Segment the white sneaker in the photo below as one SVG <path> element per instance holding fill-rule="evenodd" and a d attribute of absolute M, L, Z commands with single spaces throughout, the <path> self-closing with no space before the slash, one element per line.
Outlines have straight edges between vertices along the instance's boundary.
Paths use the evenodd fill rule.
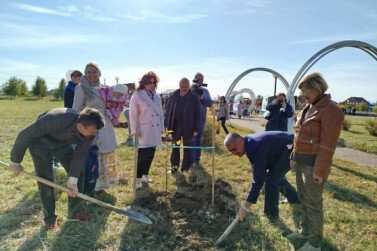
<path fill-rule="evenodd" d="M 142 179 L 138 178 L 136 180 L 136 188 L 137 190 L 142 188 L 142 185 L 141 180 Z"/>
<path fill-rule="evenodd" d="M 304 246 L 303 246 L 299 249 L 297 250 L 300 251 L 321 251 L 321 247 L 320 246 L 317 248 L 313 246 L 308 242 L 306 242 Z"/>
<path fill-rule="evenodd" d="M 300 239 L 302 240 L 306 240 L 308 237 L 296 231 L 292 233 L 287 235 L 286 238 L 292 240 L 296 240 Z"/>
<path fill-rule="evenodd" d="M 143 175 L 142 180 L 144 182 L 148 183 L 152 183 L 153 181 L 154 180 L 150 179 L 148 175 Z"/>

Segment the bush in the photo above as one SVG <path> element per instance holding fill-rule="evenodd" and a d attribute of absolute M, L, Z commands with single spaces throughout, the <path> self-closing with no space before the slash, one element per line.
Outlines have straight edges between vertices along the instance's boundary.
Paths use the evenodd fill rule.
<path fill-rule="evenodd" d="M 370 135 L 375 136 L 377 136 L 377 120 L 367 120 L 365 123 L 365 127 L 367 131 L 368 131 Z"/>
<path fill-rule="evenodd" d="M 351 126 L 351 122 L 347 119 L 345 118 L 343 121 L 342 125 L 342 129 L 346 131 L 348 131 L 349 130 Z"/>

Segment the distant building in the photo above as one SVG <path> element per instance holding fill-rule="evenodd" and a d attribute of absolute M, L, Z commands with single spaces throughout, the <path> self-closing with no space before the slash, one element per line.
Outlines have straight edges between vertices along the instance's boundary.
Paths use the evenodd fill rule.
<path fill-rule="evenodd" d="M 342 102 L 342 104 L 346 105 L 347 106 L 356 106 L 360 104 L 361 102 L 365 102 L 367 104 L 368 108 L 371 104 L 363 98 L 361 97 L 351 97 Z"/>

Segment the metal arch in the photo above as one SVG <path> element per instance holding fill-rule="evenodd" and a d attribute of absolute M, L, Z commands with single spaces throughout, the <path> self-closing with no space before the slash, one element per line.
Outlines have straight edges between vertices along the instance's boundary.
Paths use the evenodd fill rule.
<path fill-rule="evenodd" d="M 233 91 L 230 97 L 230 99 L 231 101 L 233 96 L 233 100 L 238 94 L 247 93 L 251 96 L 251 98 L 252 102 L 249 107 L 248 110 L 249 114 L 252 110 L 254 110 L 255 105 L 256 101 L 256 97 L 254 92 L 250 89 L 248 88 L 244 88 L 238 91 Z"/>
<path fill-rule="evenodd" d="M 233 81 L 225 95 L 226 100 L 229 100 L 229 96 L 230 97 L 233 90 L 239 81 L 245 76 L 250 73 L 254 71 L 263 71 L 271 73 L 277 77 L 284 85 L 287 90 L 289 89 L 289 85 L 285 78 L 279 73 L 273 70 L 268 68 L 259 67 L 257 68 L 252 68 L 247 70 L 242 73 Z"/>
<path fill-rule="evenodd" d="M 294 102 L 293 96 L 296 89 L 300 81 L 315 63 L 324 56 L 333 51 L 345 47 L 352 47 L 361 50 L 365 52 L 377 61 L 377 48 L 367 43 L 359 41 L 353 40 L 347 40 L 343 41 L 337 42 L 326 47 L 322 49 L 315 54 L 308 60 L 305 63 L 300 69 L 296 75 L 288 89 L 287 94 L 287 98 L 292 105 Z"/>

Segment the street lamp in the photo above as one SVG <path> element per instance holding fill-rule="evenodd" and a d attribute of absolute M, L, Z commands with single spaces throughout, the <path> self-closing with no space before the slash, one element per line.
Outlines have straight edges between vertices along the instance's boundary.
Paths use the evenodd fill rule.
<path fill-rule="evenodd" d="M 274 79 L 275 77 L 274 90 L 274 96 L 276 96 L 276 91 L 277 79 L 277 75 L 275 75 L 273 74 Z"/>
<path fill-rule="evenodd" d="M 117 85 L 120 78 L 117 76 L 118 77 L 115 77 L 116 83 Z"/>

